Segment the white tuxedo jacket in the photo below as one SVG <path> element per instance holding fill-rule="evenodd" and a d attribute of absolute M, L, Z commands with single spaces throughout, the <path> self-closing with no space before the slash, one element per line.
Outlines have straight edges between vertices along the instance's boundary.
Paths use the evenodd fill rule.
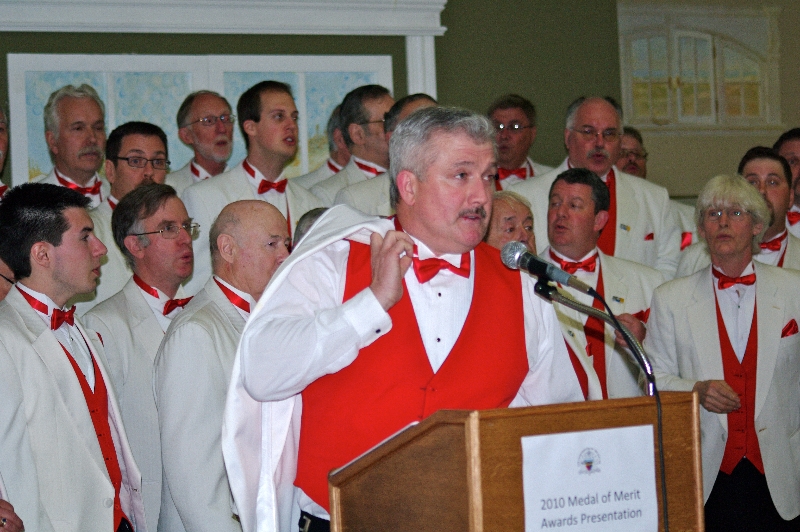
<path fill-rule="evenodd" d="M 682 239 L 684 233 L 691 233 L 691 238 L 690 245 L 699 242 L 696 224 L 694 216 L 695 209 L 694 207 L 675 200 L 671 200 L 670 203 L 674 211 L 676 221 L 679 227 L 681 238 Z M 683 250 L 684 252 L 688 247 Z"/>
<path fill-rule="evenodd" d="M 755 428 L 764 465 L 767 483 L 773 501 L 782 518 L 788 520 L 800 515 L 800 392 L 800 333 L 782 337 L 782 329 L 793 320 L 800 325 L 800 273 L 754 262 L 756 277 L 756 305 L 758 325 L 758 352 L 755 409 Z M 711 270 L 708 266 L 690 276 L 676 279 L 661 286 L 654 293 L 645 347 L 652 361 L 658 386 L 660 390 L 691 391 L 697 381 L 724 379 Z M 727 415 L 711 413 L 701 407 L 701 433 L 704 491 L 707 499 L 715 482 L 724 453 L 727 436 Z"/>
<path fill-rule="evenodd" d="M 224 207 L 235 201 L 259 199 L 249 182 L 241 163 L 232 169 L 211 179 L 197 183 L 185 189 L 181 197 L 190 216 L 200 224 L 200 236 L 193 241 L 194 255 L 194 271 L 192 277 L 184 285 L 186 292 L 191 295 L 200 291 L 211 276 L 211 261 L 208 235 L 212 224 Z M 311 209 L 323 206 L 318 198 L 290 179 L 287 185 L 285 196 L 287 202 L 292 234 L 300 217 Z"/>
<path fill-rule="evenodd" d="M 96 290 L 87 294 L 78 295 L 71 299 L 67 306 L 75 303 L 77 315 L 82 316 L 96 305 L 109 298 L 121 290 L 132 276 L 132 271 L 128 266 L 124 256 L 114 240 L 111 223 L 112 210 L 107 201 L 103 201 L 97 209 L 92 209 L 89 213 L 94 224 L 95 235 L 106 245 L 108 252 L 101 260 L 101 273 Z"/>
<path fill-rule="evenodd" d="M 688 276 L 710 265 L 711 261 L 706 242 L 702 241 L 687 248 L 683 253 L 680 260 L 677 272 L 676 277 L 681 277 Z M 788 240 L 784 258 L 784 262 L 782 267 L 795 270 L 800 270 L 800 239 L 790 233 L 786 236 Z M 755 262 L 759 260 L 757 254 L 753 258 Z"/>
<path fill-rule="evenodd" d="M 376 176 L 371 179 L 353 184 L 341 189 L 336 195 L 335 200 L 335 204 L 343 204 L 348 205 L 368 215 L 381 216 L 390 216 L 395 214 L 395 209 L 391 206 L 390 193 L 390 179 L 387 173 Z"/>
<path fill-rule="evenodd" d="M 168 173 L 165 180 L 165 184 L 172 186 L 180 197 L 184 189 L 185 189 L 195 183 L 191 171 L 191 159 L 185 166 L 175 171 Z"/>
<path fill-rule="evenodd" d="M 328 166 L 328 160 L 326 159 L 317 169 L 301 176 L 292 178 L 295 183 L 308 190 L 309 190 L 317 184 L 329 178 L 335 174 Z"/>
<path fill-rule="evenodd" d="M 345 187 L 368 180 L 365 174 L 357 165 L 354 158 L 351 158 L 347 165 L 339 172 L 313 186 L 310 190 L 314 195 L 318 197 L 325 207 L 331 207 L 334 203 L 338 191 Z"/>
<path fill-rule="evenodd" d="M 53 530 L 60 532 L 107 532 L 113 529 L 113 503 L 115 494 L 83 393 L 72 366 L 55 336 L 17 290 L 13 288 L 0 306 L 0 373 L 2 380 L 0 407 L 0 465 L 9 501 L 30 531 Z M 97 335 L 75 322 L 90 345 L 98 371 L 108 390 L 109 422 L 122 475 L 120 498 L 121 505 L 137 532 L 148 530 L 141 493 L 142 480 L 132 453 L 105 359 L 104 348 Z"/>
<path fill-rule="evenodd" d="M 161 460 L 161 449 L 156 408 L 152 392 L 153 364 L 163 333 L 150 307 L 145 300 L 139 288 L 131 278 L 120 292 L 94 308 L 83 317 L 88 327 L 98 332 L 103 339 L 111 378 L 118 395 L 122 417 L 128 430 L 130 445 L 142 474 L 142 492 L 149 530 L 156 530 L 160 506 L 162 477 Z"/>
<path fill-rule="evenodd" d="M 40 183 L 46 183 L 61 186 L 55 175 L 55 167 L 50 172 L 50 173 L 45 176 L 41 176 L 33 181 L 35 182 Z M 101 204 L 107 199 L 110 193 L 110 184 L 104 179 L 100 178 L 101 184 Z M 89 205 L 88 209 L 96 208 L 96 206 Z"/>
<path fill-rule="evenodd" d="M 642 264 L 661 271 L 667 280 L 674 277 L 678 262 L 680 245 L 680 233 L 666 189 L 640 178 L 626 174 L 615 168 L 617 220 L 614 256 Z M 534 230 L 539 254 L 549 243 L 547 237 L 547 215 L 550 187 L 558 175 L 568 169 L 566 158 L 558 168 L 539 177 L 513 185 L 508 189 L 523 195 L 531 202 L 534 219 Z"/>
<path fill-rule="evenodd" d="M 605 299 L 615 316 L 624 313 L 635 314 L 650 308 L 650 302 L 654 289 L 664 282 L 663 275 L 658 271 L 640 264 L 606 255 L 599 251 L 600 268 L 603 280 Z M 643 395 L 643 391 L 639 384 L 639 367 L 628 351 L 627 346 L 616 344 L 613 327 L 605 324 L 605 354 L 607 389 L 609 398 L 635 397 Z M 589 387 L 589 400 L 602 399 L 602 390 L 591 359 L 586 352 L 587 343 L 581 314 L 574 310 L 554 302 L 557 315 L 566 341 L 580 361 L 588 377 Z M 543 258 L 549 257 L 549 246 L 542 254 Z M 560 288 L 560 292 L 569 294 L 570 289 Z"/>
<path fill-rule="evenodd" d="M 233 517 L 231 494 L 223 461 L 221 442 L 221 429 L 227 391 L 237 346 L 246 322 L 212 279 L 172 322 L 159 349 L 155 363 L 154 388 L 162 440 L 169 443 L 162 448 L 164 479 L 162 486 L 162 507 L 157 530 L 164 532 L 180 532 L 206 530 L 222 532 L 241 532 L 241 525 Z"/>

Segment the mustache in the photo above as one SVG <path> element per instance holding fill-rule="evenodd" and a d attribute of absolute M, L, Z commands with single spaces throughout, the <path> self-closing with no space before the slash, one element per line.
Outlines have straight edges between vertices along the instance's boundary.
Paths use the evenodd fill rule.
<path fill-rule="evenodd" d="M 610 153 L 606 150 L 602 148 L 594 148 L 588 152 L 587 157 L 590 158 L 597 154 L 601 154 L 602 155 L 606 158 L 610 158 Z"/>
<path fill-rule="evenodd" d="M 473 215 L 478 215 L 484 221 L 487 217 L 487 213 L 484 207 L 480 206 L 472 209 L 465 209 L 459 212 L 458 216 L 459 218 L 464 216 Z"/>
<path fill-rule="evenodd" d="M 102 157 L 103 153 L 98 147 L 94 146 L 88 146 L 90 147 L 86 147 L 79 150 L 78 155 L 79 157 L 85 155 L 89 154 L 93 154 Z"/>

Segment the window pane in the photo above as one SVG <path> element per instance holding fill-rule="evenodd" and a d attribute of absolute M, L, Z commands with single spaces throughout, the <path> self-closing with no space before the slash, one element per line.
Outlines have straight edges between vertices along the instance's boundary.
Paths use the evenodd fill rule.
<path fill-rule="evenodd" d="M 739 117 L 742 115 L 741 100 L 741 84 L 737 83 L 725 83 L 724 91 L 725 95 L 725 104 L 726 114 L 731 117 Z"/>
<path fill-rule="evenodd" d="M 667 119 L 669 115 L 669 91 L 667 83 L 654 83 L 652 86 L 652 115 L 654 118 Z"/>
<path fill-rule="evenodd" d="M 649 84 L 646 82 L 634 81 L 632 85 L 633 106 L 633 110 L 635 118 L 649 118 L 651 115 L 650 111 L 649 92 Z"/>
<path fill-rule="evenodd" d="M 756 117 L 760 116 L 760 100 L 759 87 L 758 83 L 747 83 L 743 85 L 744 114 L 749 117 Z"/>

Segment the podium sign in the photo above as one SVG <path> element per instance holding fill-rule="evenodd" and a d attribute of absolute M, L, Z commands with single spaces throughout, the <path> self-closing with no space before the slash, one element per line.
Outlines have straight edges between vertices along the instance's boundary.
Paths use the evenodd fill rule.
<path fill-rule="evenodd" d="M 651 425 L 636 426 L 522 437 L 523 483 L 526 532 L 566 528 L 579 532 L 615 532 L 622 529 L 634 532 L 655 532 L 658 528 L 658 510 L 655 481 L 654 440 Z"/>

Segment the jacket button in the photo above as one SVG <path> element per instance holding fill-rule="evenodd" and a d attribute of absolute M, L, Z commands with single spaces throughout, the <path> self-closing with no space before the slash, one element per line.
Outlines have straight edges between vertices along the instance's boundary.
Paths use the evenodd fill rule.
<path fill-rule="evenodd" d="M 112 498 L 108 498 L 104 500 L 104 506 L 107 508 L 111 508 L 113 504 L 113 500 Z"/>

